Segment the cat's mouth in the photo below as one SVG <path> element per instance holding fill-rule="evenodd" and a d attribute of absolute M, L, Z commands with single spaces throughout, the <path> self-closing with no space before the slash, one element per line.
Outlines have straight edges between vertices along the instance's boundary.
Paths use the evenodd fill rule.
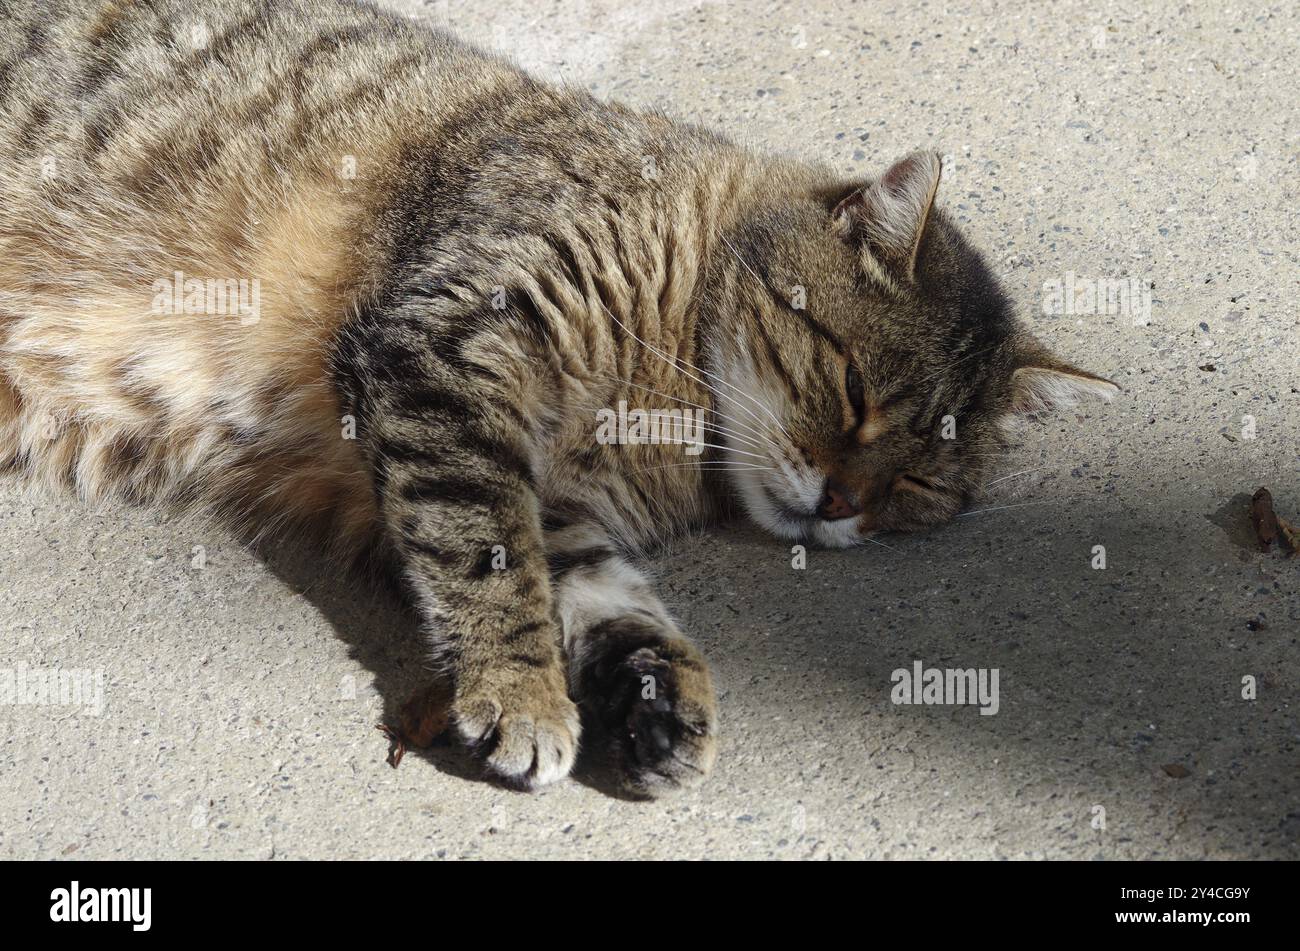
<path fill-rule="evenodd" d="M 819 504 L 798 505 L 792 504 L 781 496 L 773 487 L 765 483 L 760 483 L 760 492 L 768 504 L 766 519 L 760 518 L 759 522 L 779 536 L 796 541 L 811 541 L 822 546 L 836 548 L 847 547 L 861 543 L 863 534 L 860 518 L 824 518 L 818 513 Z"/>
<path fill-rule="evenodd" d="M 760 487 L 763 494 L 771 505 L 775 515 L 785 520 L 799 524 L 810 524 L 816 520 L 815 508 L 793 505 L 780 496 L 771 486 L 761 482 Z"/>
<path fill-rule="evenodd" d="M 769 493 L 769 497 L 773 502 L 773 506 L 776 515 L 786 521 L 801 525 L 810 525 L 817 520 L 813 513 L 798 510 L 781 502 Z"/>

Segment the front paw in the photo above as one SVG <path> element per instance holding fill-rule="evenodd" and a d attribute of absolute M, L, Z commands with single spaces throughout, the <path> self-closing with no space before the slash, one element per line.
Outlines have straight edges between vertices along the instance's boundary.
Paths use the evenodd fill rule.
<path fill-rule="evenodd" d="M 554 668 L 529 669 L 523 672 L 490 670 L 476 677 L 463 679 L 458 685 L 451 712 L 458 733 L 471 748 L 483 756 L 489 769 L 509 782 L 529 790 L 561 779 L 571 771 L 578 748 L 580 721 L 576 706 L 567 694 L 559 665 Z"/>
<path fill-rule="evenodd" d="M 708 668 L 700 652 L 689 642 L 674 633 L 631 617 L 603 624 L 604 630 L 592 646 L 594 655 L 582 678 L 582 703 L 594 712 L 607 736 L 613 763 L 625 787 L 638 795 L 657 797 L 700 784 L 710 771 L 716 757 L 716 704 Z"/>

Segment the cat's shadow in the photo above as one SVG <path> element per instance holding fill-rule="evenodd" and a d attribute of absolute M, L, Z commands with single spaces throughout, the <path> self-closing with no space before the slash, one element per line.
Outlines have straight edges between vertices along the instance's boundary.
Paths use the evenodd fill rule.
<path fill-rule="evenodd" d="M 395 727 L 401 722 L 402 710 L 410 698 L 442 676 L 429 665 L 428 642 L 410 596 L 389 564 L 379 555 L 369 560 L 365 568 L 354 568 L 327 559 L 312 544 L 278 539 L 258 546 L 257 554 L 280 581 L 314 606 L 331 626 L 336 636 L 348 646 L 348 656 L 373 673 L 373 687 L 382 700 L 382 723 Z M 472 752 L 447 733 L 426 747 L 408 746 L 402 760 L 406 769 L 416 766 L 414 759 L 457 778 L 481 781 L 503 789 L 515 788 L 492 775 Z M 597 753 L 604 745 L 598 726 L 584 712 L 582 745 L 571 778 L 606 795 L 620 799 L 636 799 L 622 789 L 607 760 Z M 384 761 L 392 752 L 392 743 L 377 728 L 373 736 L 375 760 Z"/>

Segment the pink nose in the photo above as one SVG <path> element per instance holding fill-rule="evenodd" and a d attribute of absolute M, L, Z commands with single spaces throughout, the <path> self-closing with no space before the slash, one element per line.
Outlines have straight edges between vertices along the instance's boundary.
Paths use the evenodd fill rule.
<path fill-rule="evenodd" d="M 828 478 L 824 488 L 823 496 L 817 508 L 816 513 L 819 518 L 827 520 L 835 520 L 852 517 L 861 514 L 862 509 L 855 495 L 846 487 Z"/>

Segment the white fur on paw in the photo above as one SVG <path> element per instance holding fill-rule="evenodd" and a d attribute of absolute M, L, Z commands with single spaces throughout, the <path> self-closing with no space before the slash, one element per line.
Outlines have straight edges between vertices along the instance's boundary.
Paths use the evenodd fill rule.
<path fill-rule="evenodd" d="M 526 788 L 534 788 L 551 783 L 568 775 L 576 758 L 581 727 L 576 705 L 560 690 L 538 690 L 534 684 L 515 691 L 503 690 L 503 698 L 480 691 L 458 699 L 453 708 L 458 732 L 469 746 L 487 751 L 485 763 L 495 773 Z"/>

